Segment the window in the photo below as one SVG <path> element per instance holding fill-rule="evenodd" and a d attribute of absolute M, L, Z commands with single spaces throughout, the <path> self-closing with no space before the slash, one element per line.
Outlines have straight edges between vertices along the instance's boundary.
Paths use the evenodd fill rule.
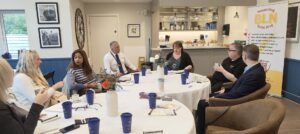
<path fill-rule="evenodd" d="M 10 53 L 13 59 L 17 59 L 18 57 L 18 51 L 24 49 L 28 49 L 29 47 L 27 29 L 25 18 L 25 12 L 23 11 L 6 11 L 0 10 L 0 44 L 1 52 L 0 50 L 1 55 L 6 52 Z"/>

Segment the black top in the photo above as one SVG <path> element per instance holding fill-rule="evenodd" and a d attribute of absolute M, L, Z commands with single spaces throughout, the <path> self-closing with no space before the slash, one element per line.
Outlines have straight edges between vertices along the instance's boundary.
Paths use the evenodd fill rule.
<path fill-rule="evenodd" d="M 239 98 L 247 95 L 265 86 L 266 82 L 265 82 L 266 77 L 264 69 L 261 65 L 260 62 L 252 67 L 243 74 L 241 76 L 234 84 L 231 89 L 225 91 L 225 93 L 214 96 L 218 98 L 223 98 L 232 99 Z"/>
<path fill-rule="evenodd" d="M 43 109 L 44 107 L 38 104 L 33 103 L 29 112 L 27 118 L 23 119 L 23 117 L 17 114 L 9 105 L 5 104 L 2 102 L 0 102 L 0 133 L 7 134 L 33 134 L 39 118 L 40 113 Z"/>
<path fill-rule="evenodd" d="M 246 65 L 243 61 L 242 57 L 238 58 L 237 60 L 233 61 L 228 57 L 225 59 L 224 59 L 221 65 L 222 65 L 224 69 L 232 74 L 238 79 L 244 71 L 244 69 L 246 66 Z M 215 71 L 212 77 L 211 81 L 211 85 L 213 85 L 220 82 L 222 83 L 226 82 L 230 82 L 231 81 L 227 79 L 221 72 Z"/>
<path fill-rule="evenodd" d="M 191 65 L 192 65 L 193 69 L 194 68 L 193 63 L 188 53 L 187 53 L 183 51 L 182 51 L 180 59 L 180 64 L 178 69 L 181 70 L 183 70 L 186 66 Z M 171 52 L 166 56 L 166 60 L 168 60 L 173 56 L 173 52 Z"/>

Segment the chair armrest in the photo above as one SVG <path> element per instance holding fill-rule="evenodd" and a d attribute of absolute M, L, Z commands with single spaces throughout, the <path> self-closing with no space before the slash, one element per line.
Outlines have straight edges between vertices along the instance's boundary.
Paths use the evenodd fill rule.
<path fill-rule="evenodd" d="M 228 99 L 218 98 L 214 98 L 210 97 L 208 103 L 209 101 L 209 106 L 215 107 L 220 106 L 230 106 L 242 103 L 240 101 L 240 99 Z"/>
<path fill-rule="evenodd" d="M 222 123 L 222 120 L 219 120 L 220 116 L 221 117 L 228 111 L 229 107 L 207 107 L 205 113 L 205 123 L 206 127 L 208 125 L 214 125 L 217 120 L 218 120 L 218 123 Z"/>

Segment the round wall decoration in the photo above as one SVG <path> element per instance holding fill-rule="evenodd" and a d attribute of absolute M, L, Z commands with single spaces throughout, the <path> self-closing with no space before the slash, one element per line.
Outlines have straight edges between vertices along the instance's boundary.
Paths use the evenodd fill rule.
<path fill-rule="evenodd" d="M 75 14 L 75 27 L 76 39 L 79 49 L 83 49 L 85 40 L 85 34 L 84 21 L 82 13 L 80 9 L 78 8 L 77 7 Z"/>

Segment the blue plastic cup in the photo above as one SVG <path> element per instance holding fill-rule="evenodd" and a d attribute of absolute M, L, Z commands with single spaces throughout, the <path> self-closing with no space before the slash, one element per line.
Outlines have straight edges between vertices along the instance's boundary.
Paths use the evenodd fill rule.
<path fill-rule="evenodd" d="M 189 70 L 185 69 L 184 70 L 184 74 L 186 74 L 186 78 L 190 77 L 189 76 Z"/>
<path fill-rule="evenodd" d="M 132 118 L 132 114 L 128 112 L 123 113 L 121 115 L 121 119 L 122 123 L 123 133 L 130 133 L 131 131 Z"/>
<path fill-rule="evenodd" d="M 139 83 L 139 73 L 135 73 L 133 74 L 134 76 L 134 83 L 137 84 Z"/>
<path fill-rule="evenodd" d="M 157 94 L 155 93 L 149 93 L 148 95 L 149 105 L 150 109 L 152 109 L 156 108 L 156 104 Z"/>
<path fill-rule="evenodd" d="M 72 102 L 70 101 L 66 101 L 62 103 L 63 111 L 65 120 L 66 119 L 68 119 L 72 117 Z"/>
<path fill-rule="evenodd" d="M 87 121 L 89 129 L 89 134 L 99 134 L 100 123 L 100 119 L 96 117 L 91 117 L 93 118 L 88 118 L 88 121 Z"/>
<path fill-rule="evenodd" d="M 146 68 L 144 67 L 141 68 L 142 76 L 146 76 Z"/>
<path fill-rule="evenodd" d="M 87 102 L 89 105 L 93 105 L 94 101 L 94 91 L 92 90 L 87 90 L 86 92 L 86 96 Z"/>
<path fill-rule="evenodd" d="M 166 66 L 164 66 L 164 75 L 168 75 L 168 67 Z"/>
<path fill-rule="evenodd" d="M 186 78 L 187 80 L 186 74 L 182 73 L 184 74 L 181 74 L 181 81 L 182 85 L 185 85 L 186 83 Z"/>

